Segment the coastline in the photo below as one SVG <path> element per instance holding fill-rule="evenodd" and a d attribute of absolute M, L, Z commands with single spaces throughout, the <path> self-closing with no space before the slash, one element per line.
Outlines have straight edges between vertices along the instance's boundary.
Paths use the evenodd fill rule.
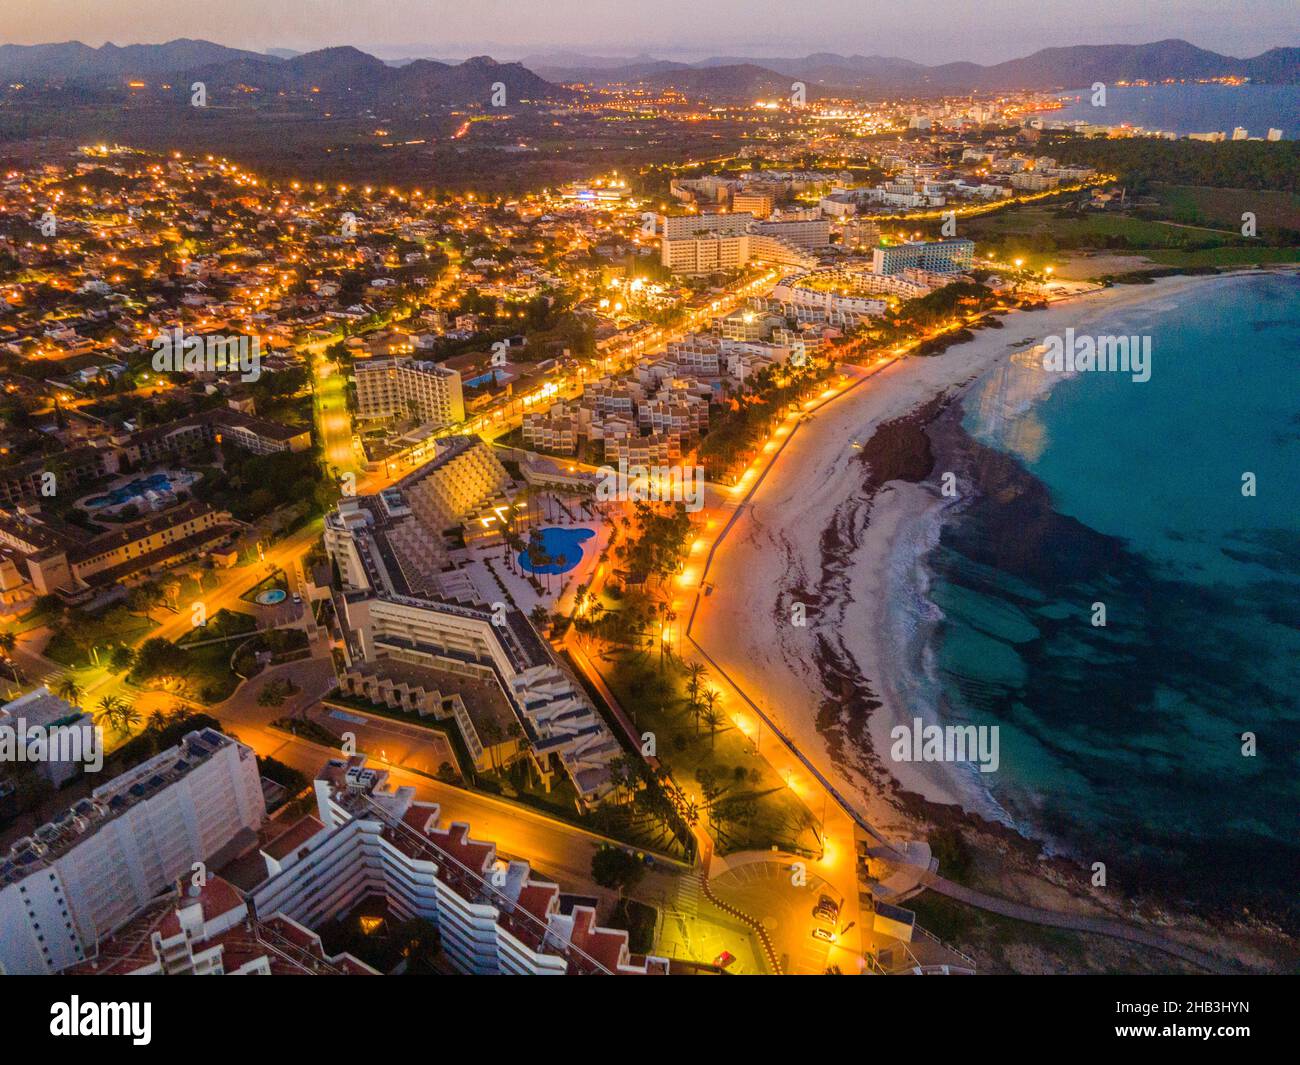
<path fill-rule="evenodd" d="M 890 729 L 913 719 L 927 702 L 925 640 L 908 628 L 926 608 L 921 560 L 937 535 L 939 511 L 957 502 L 941 497 L 926 429 L 981 377 L 1046 336 L 1124 310 L 1176 298 L 1197 285 L 1254 271 L 1234 271 L 1229 274 L 1166 277 L 1142 286 L 1118 286 L 1074 297 L 1040 311 L 1014 311 L 992 327 L 934 357 L 913 357 L 892 365 L 808 421 L 773 468 L 717 559 L 711 577 L 720 589 L 699 628 L 698 641 L 750 691 L 765 693 L 765 711 L 871 823 L 902 838 L 916 831 L 915 818 L 974 814 L 988 826 L 1008 825 L 1008 818 L 993 802 L 970 767 L 945 763 L 894 763 L 888 756 Z M 807 627 L 790 625 L 791 605 L 799 601 L 807 607 Z"/>

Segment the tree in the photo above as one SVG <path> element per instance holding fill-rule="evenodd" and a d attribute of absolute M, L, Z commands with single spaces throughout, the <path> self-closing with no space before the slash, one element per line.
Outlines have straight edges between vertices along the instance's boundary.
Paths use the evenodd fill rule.
<path fill-rule="evenodd" d="M 532 609 L 529 615 L 530 620 L 534 626 L 540 629 L 546 624 L 549 618 L 549 613 L 543 605 L 539 604 Z"/>
<path fill-rule="evenodd" d="M 702 698 L 703 706 L 701 717 L 710 730 L 711 750 L 714 746 L 717 726 L 722 723 L 723 717 L 716 708 L 717 699 L 719 694 L 717 690 L 710 688 L 705 691 Z"/>
<path fill-rule="evenodd" d="M 621 897 L 638 884 L 644 875 L 644 865 L 634 856 L 616 847 L 603 847 L 592 857 L 592 876 L 594 881 L 601 886 L 618 890 Z"/>
<path fill-rule="evenodd" d="M 496 721 L 487 721 L 480 730 L 486 747 L 487 747 L 494 773 L 500 774 L 500 766 L 498 762 L 498 745 L 503 737 L 502 729 Z"/>
<path fill-rule="evenodd" d="M 145 582 L 130 590 L 127 597 L 127 610 L 133 614 L 146 615 L 155 606 L 159 605 L 163 601 L 164 593 L 158 585 L 152 582 Z"/>
<path fill-rule="evenodd" d="M 84 693 L 84 689 L 72 675 L 66 675 L 57 684 L 55 694 L 74 706 L 79 706 L 79 701 Z"/>
<path fill-rule="evenodd" d="M 16 644 L 16 637 L 14 633 L 8 631 L 0 632 L 0 651 L 2 651 L 7 655 L 12 653 Z"/>
<path fill-rule="evenodd" d="M 122 673 L 128 671 L 134 663 L 135 655 L 132 649 L 124 645 L 120 644 L 113 648 L 110 659 L 110 665 L 113 672 Z"/>
<path fill-rule="evenodd" d="M 137 651 L 133 674 L 141 680 L 147 680 L 161 676 L 178 675 L 184 672 L 186 662 L 185 653 L 165 638 L 154 637 L 145 641 Z"/>
<path fill-rule="evenodd" d="M 692 714 L 698 735 L 698 727 L 700 704 L 700 698 L 703 680 L 706 675 L 705 668 L 698 662 L 691 662 L 687 668 L 687 696 L 688 708 Z"/>
<path fill-rule="evenodd" d="M 104 726 L 110 727 L 115 731 L 124 735 L 129 733 L 133 727 L 139 724 L 141 716 L 132 704 L 116 696 L 106 695 L 100 699 L 96 716 L 97 722 Z"/>

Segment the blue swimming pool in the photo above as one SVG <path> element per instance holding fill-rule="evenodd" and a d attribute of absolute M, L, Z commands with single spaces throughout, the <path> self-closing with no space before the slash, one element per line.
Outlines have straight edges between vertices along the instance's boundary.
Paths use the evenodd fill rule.
<path fill-rule="evenodd" d="M 592 529 L 550 527 L 541 530 L 542 550 L 554 561 L 536 567 L 531 563 L 527 549 L 519 553 L 518 560 L 525 572 L 539 574 L 560 574 L 572 570 L 581 561 L 583 553 L 582 543 L 594 537 L 595 533 Z"/>
<path fill-rule="evenodd" d="M 171 479 L 165 474 L 156 474 L 146 477 L 138 478 L 105 494 L 93 497 L 85 501 L 84 506 L 91 509 L 122 505 L 144 496 L 148 493 L 171 493 L 173 489 Z"/>

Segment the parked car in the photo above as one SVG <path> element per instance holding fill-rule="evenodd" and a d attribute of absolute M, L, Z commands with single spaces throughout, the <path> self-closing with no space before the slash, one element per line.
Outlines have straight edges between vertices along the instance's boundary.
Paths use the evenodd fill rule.
<path fill-rule="evenodd" d="M 835 937 L 833 933 L 825 929 L 817 928 L 812 931 L 813 938 L 829 943 L 834 942 Z"/>

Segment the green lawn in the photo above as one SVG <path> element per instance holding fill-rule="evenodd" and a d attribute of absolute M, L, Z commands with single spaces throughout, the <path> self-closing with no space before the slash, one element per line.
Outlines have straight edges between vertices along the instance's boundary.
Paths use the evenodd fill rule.
<path fill-rule="evenodd" d="M 185 652 L 187 661 L 186 676 L 186 686 L 192 697 L 203 703 L 210 705 L 224 700 L 230 696 L 238 685 L 240 679 L 230 670 L 231 643 L 221 642 L 200 647 L 188 648 Z"/>
<path fill-rule="evenodd" d="M 711 773 L 719 792 L 713 807 L 720 814 L 708 826 L 720 853 L 769 848 L 774 844 L 784 849 L 820 853 L 818 816 L 809 811 L 754 748 L 754 744 L 725 717 L 712 736 L 702 718 L 697 725 L 686 698 L 686 673 L 680 661 L 666 659 L 661 670 L 658 655 L 631 650 L 612 653 L 608 658 L 594 658 L 614 694 L 640 731 L 654 733 L 658 755 L 680 787 L 690 795 L 701 795 L 698 772 Z"/>
<path fill-rule="evenodd" d="M 1248 211 L 1255 214 L 1260 233 L 1264 235 L 1273 227 L 1300 231 L 1300 195 L 1293 192 L 1169 185 L 1158 185 L 1155 189 L 1158 198 L 1173 220 L 1184 223 L 1214 226 L 1239 231 L 1242 213 Z"/>
<path fill-rule="evenodd" d="M 277 589 L 288 592 L 288 583 L 287 578 L 283 570 L 277 568 L 274 572 L 250 588 L 240 596 L 241 600 L 251 603 L 256 602 L 256 596 L 262 592 Z"/>
<path fill-rule="evenodd" d="M 202 626 L 196 626 L 175 642 L 179 647 L 186 647 L 204 641 L 228 638 L 253 632 L 257 627 L 257 619 L 248 614 L 221 609 Z"/>
<path fill-rule="evenodd" d="M 1291 263 L 1300 262 L 1300 248 L 1290 247 L 1283 248 L 1240 246 L 1225 246 L 1215 248 L 1192 251 L 1173 249 L 1162 249 L 1140 252 L 1154 262 L 1164 265 L 1183 267 L 1206 266 L 1252 266 L 1256 264 Z"/>
<path fill-rule="evenodd" d="M 154 622 L 142 616 L 130 614 L 124 606 L 114 606 L 96 616 L 77 612 L 62 622 L 55 621 L 53 634 L 44 652 L 45 656 L 61 664 L 76 668 L 93 665 L 92 649 L 97 649 L 101 662 L 105 661 L 114 646 L 118 644 L 132 645 L 146 637 L 157 626 Z"/>

